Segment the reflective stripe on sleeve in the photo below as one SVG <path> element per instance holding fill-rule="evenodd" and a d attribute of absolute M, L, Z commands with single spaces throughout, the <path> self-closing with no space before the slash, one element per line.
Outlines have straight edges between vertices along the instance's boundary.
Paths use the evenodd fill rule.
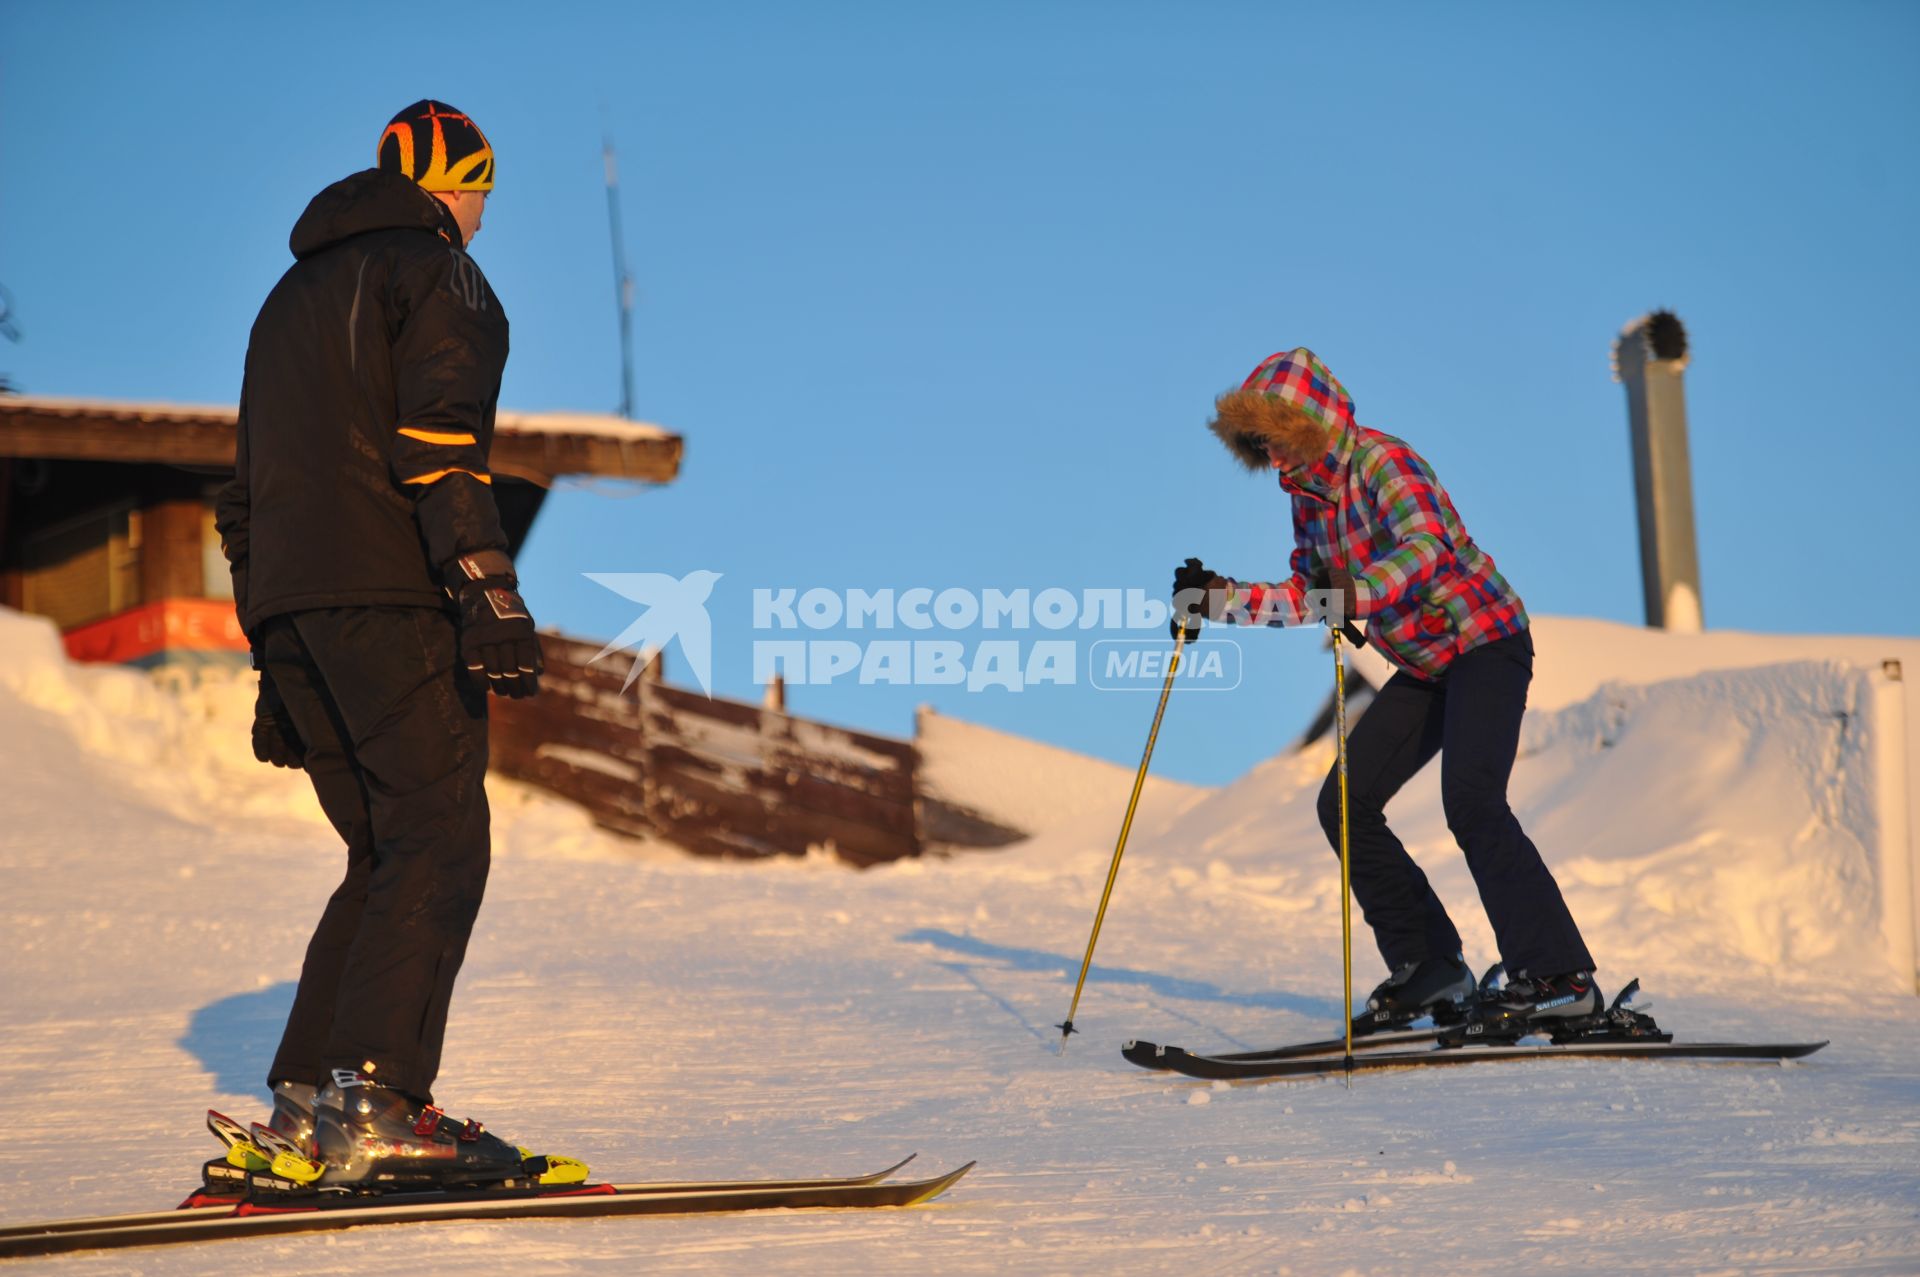
<path fill-rule="evenodd" d="M 476 437 L 470 433 L 460 432 L 444 432 L 405 427 L 401 427 L 398 432 L 402 436 L 428 443 L 453 446 L 458 445 L 473 445 L 477 443 Z"/>
<path fill-rule="evenodd" d="M 430 484 L 451 474 L 457 473 L 466 474 L 489 486 L 492 481 L 490 474 L 454 467 L 435 471 L 419 476 L 402 480 L 406 484 Z"/>

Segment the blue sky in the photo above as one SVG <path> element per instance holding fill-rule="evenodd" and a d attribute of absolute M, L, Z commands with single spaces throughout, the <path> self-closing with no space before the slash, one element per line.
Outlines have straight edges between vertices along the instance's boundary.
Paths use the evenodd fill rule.
<path fill-rule="evenodd" d="M 1278 491 L 1239 472 L 1203 429 L 1212 398 L 1277 348 L 1312 345 L 1351 389 L 1363 422 L 1405 436 L 1433 460 L 1472 531 L 1536 612 L 1641 620 L 1624 394 L 1608 377 L 1608 344 L 1622 323 L 1657 305 L 1676 309 L 1694 336 L 1688 384 L 1707 623 L 1720 629 L 1917 633 L 1910 501 L 1899 489 L 1916 464 L 1920 179 L 1920 7 L 1897 4 L 979 4 L 299 6 L 0 3 L 0 270 L 26 338 L 0 350 L 0 371 L 33 393 L 208 401 L 234 399 L 253 312 L 283 268 L 290 224 L 319 187 L 370 162 L 377 133 L 399 106 L 434 95 L 474 115 L 496 146 L 500 182 L 475 249 L 515 324 L 505 406 L 610 411 L 620 395 L 599 139 L 619 144 L 636 312 L 638 413 L 687 435 L 684 478 L 637 496 L 574 487 L 554 495 L 521 562 L 541 621 L 600 638 L 624 628 L 634 608 L 581 573 L 714 569 L 715 691 L 750 697 L 753 588 L 1162 588 L 1187 554 L 1240 577 L 1282 576 L 1290 533 Z M 1175 698 L 1156 769 L 1188 780 L 1225 781 L 1290 740 L 1331 686 L 1330 660 L 1310 634 L 1245 635 L 1246 677 L 1235 695 Z M 1137 759 L 1152 701 L 1078 686 L 1004 691 L 841 684 L 793 689 L 795 711 L 902 735 L 917 703 L 1127 762 Z"/>

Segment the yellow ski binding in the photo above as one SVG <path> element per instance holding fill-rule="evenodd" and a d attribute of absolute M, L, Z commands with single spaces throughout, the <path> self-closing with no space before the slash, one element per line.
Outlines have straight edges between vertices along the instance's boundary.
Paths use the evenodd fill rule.
<path fill-rule="evenodd" d="M 263 1153 L 271 1157 L 267 1168 L 270 1174 L 306 1187 L 319 1179 L 325 1169 L 322 1163 L 308 1157 L 288 1140 L 259 1123 L 252 1126 L 252 1142 Z"/>
<path fill-rule="evenodd" d="M 271 1159 L 250 1137 L 246 1129 L 229 1117 L 210 1109 L 206 1119 L 208 1129 L 225 1147 L 225 1163 L 244 1172 L 256 1172 L 268 1170 Z"/>
<path fill-rule="evenodd" d="M 229 1146 L 226 1151 L 225 1160 L 227 1164 L 245 1172 L 257 1172 L 266 1171 L 271 1165 L 270 1159 L 257 1147 L 249 1141 L 242 1141 Z"/>
<path fill-rule="evenodd" d="M 575 1184 L 583 1182 L 589 1177 L 589 1166 L 578 1159 L 557 1155 L 534 1155 L 527 1148 L 519 1148 L 526 1171 L 538 1184 L 547 1185 Z"/>

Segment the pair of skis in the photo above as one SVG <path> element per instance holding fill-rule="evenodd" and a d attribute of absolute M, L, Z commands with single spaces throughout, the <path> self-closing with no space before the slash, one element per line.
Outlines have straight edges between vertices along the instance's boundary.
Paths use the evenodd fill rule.
<path fill-rule="evenodd" d="M 1122 1057 L 1139 1067 L 1210 1080 L 1256 1080 L 1321 1077 L 1361 1071 L 1504 1061 L 1579 1058 L 1704 1059 L 1775 1061 L 1802 1058 L 1828 1045 L 1826 1041 L 1791 1043 L 1674 1042 L 1650 1017 L 1625 1005 L 1638 988 L 1637 979 L 1628 985 L 1605 1012 L 1579 1022 L 1560 1022 L 1558 1039 L 1546 1044 L 1523 1045 L 1517 1040 L 1457 1045 L 1439 1044 L 1443 1036 L 1455 1036 L 1457 1024 L 1390 1030 L 1357 1037 L 1351 1057 L 1344 1037 L 1290 1044 L 1264 1050 L 1210 1055 L 1141 1040 L 1126 1042 Z M 1437 1043 L 1425 1050 L 1398 1049 L 1422 1043 Z M 1498 968 L 1481 981 L 1484 992 Z"/>
<path fill-rule="evenodd" d="M 779 1180 L 734 1180 L 562 1185 L 393 1192 L 371 1195 L 316 1191 L 277 1192 L 258 1196 L 218 1196 L 197 1192 L 176 1210 L 79 1218 L 0 1228 L 0 1258 L 342 1229 L 365 1225 L 436 1221 L 747 1212 L 768 1209 L 906 1207 L 938 1197 L 974 1167 L 972 1161 L 944 1175 L 922 1180 L 890 1181 L 913 1158 L 882 1170 L 853 1177 Z"/>
<path fill-rule="evenodd" d="M 1218 1080 L 1252 1080 L 1336 1076 L 1344 1073 L 1425 1066 L 1568 1058 L 1718 1059 L 1778 1061 L 1805 1057 L 1827 1045 L 1826 1041 L 1795 1043 L 1697 1043 L 1599 1039 L 1540 1045 L 1520 1044 L 1430 1048 L 1426 1050 L 1382 1050 L 1357 1047 L 1351 1058 L 1344 1055 L 1344 1041 L 1335 1039 L 1328 1052 L 1308 1055 L 1305 1044 L 1231 1056 L 1210 1056 L 1140 1040 L 1127 1042 L 1122 1054 L 1132 1063 L 1148 1069 L 1169 1070 L 1194 1078 Z"/>

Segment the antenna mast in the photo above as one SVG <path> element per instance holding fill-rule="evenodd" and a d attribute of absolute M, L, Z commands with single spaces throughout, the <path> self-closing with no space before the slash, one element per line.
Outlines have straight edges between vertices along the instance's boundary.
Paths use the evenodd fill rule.
<path fill-rule="evenodd" d="M 610 137 L 603 137 L 603 154 L 621 348 L 622 390 L 620 414 L 623 418 L 633 419 L 633 372 L 631 335 L 632 325 L 633 281 L 626 264 L 619 204 L 617 169 L 614 149 Z"/>

